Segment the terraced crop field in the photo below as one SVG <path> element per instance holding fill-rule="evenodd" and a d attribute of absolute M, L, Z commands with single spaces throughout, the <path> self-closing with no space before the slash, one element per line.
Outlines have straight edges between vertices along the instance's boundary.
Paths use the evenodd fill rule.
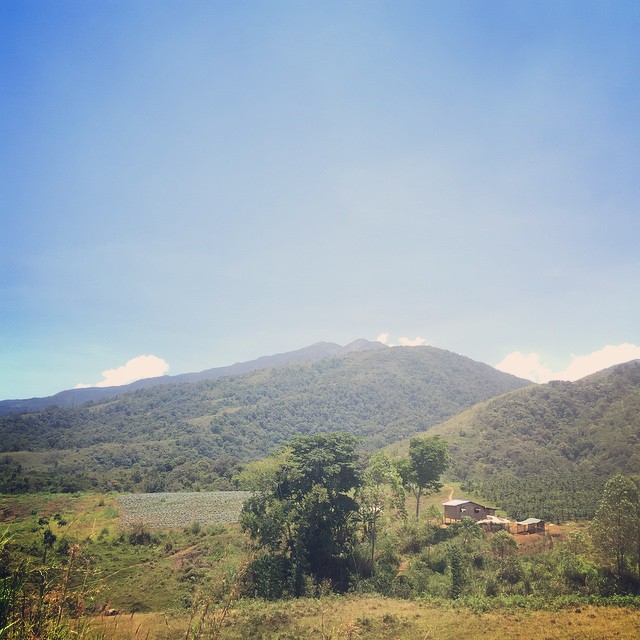
<path fill-rule="evenodd" d="M 136 524 L 142 524 L 150 528 L 162 529 L 183 527 L 196 522 L 203 524 L 234 523 L 238 521 L 241 508 L 244 501 L 251 493 L 242 491 L 216 491 L 212 492 L 128 494 L 117 498 L 120 517 L 120 527 L 126 527 Z"/>

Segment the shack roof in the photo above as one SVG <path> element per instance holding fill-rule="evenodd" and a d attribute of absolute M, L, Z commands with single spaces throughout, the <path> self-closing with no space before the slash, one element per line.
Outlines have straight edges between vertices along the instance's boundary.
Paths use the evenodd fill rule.
<path fill-rule="evenodd" d="M 488 510 L 492 511 L 496 511 L 498 509 L 495 507 L 489 507 L 473 501 L 471 500 L 459 499 L 456 499 L 441 503 L 444 506 L 460 506 L 466 504 L 473 504 Z"/>
<path fill-rule="evenodd" d="M 496 524 L 505 525 L 510 523 L 509 519 L 491 515 L 488 515 L 485 519 L 478 521 L 478 524 Z"/>
<path fill-rule="evenodd" d="M 543 522 L 543 520 L 534 518 L 529 518 L 525 520 L 517 522 L 517 524 L 525 525 L 532 524 L 537 524 Z"/>

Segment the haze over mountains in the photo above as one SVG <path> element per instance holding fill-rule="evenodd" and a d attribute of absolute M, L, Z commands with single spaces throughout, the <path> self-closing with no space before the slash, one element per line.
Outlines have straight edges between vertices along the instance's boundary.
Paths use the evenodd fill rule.
<path fill-rule="evenodd" d="M 242 374 L 261 369 L 304 361 L 313 361 L 332 356 L 360 351 L 389 348 L 380 342 L 358 339 L 344 346 L 329 342 L 321 342 L 293 351 L 266 356 L 250 361 L 236 363 L 232 365 L 209 369 L 198 372 L 141 379 L 124 385 L 104 387 L 76 388 L 62 391 L 52 396 L 23 399 L 9 399 L 0 401 L 0 415 L 18 412 L 40 411 L 50 406 L 67 407 L 80 406 L 86 402 L 119 396 L 130 391 L 149 388 L 158 385 L 198 381 Z"/>
<path fill-rule="evenodd" d="M 536 385 L 460 355 L 432 347 L 388 347 L 380 343 L 358 340 L 345 346 L 321 342 L 299 350 L 193 374 L 144 380 L 122 387 L 68 390 L 50 398 L 0 402 L 2 412 L 17 411 L 0 417 L 0 492 L 21 492 L 37 490 L 70 491 L 95 488 L 128 491 L 149 491 L 233 488 L 233 476 L 243 463 L 269 455 L 298 434 L 345 430 L 360 437 L 363 450 L 371 452 L 392 444 L 392 452 L 406 448 L 406 439 L 417 434 L 440 435 L 447 441 L 452 457 L 451 476 L 514 515 L 559 519 L 591 516 L 604 482 L 614 473 L 640 473 L 640 360 L 619 365 L 574 382 L 554 382 Z"/>

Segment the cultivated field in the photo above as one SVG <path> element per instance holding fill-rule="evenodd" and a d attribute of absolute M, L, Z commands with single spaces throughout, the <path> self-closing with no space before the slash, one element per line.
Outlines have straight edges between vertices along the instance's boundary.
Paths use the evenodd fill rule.
<path fill-rule="evenodd" d="M 135 524 L 142 524 L 153 529 L 162 529 L 183 527 L 196 522 L 203 524 L 220 524 L 237 522 L 243 502 L 251 494 L 241 491 L 217 491 L 213 492 L 173 493 L 128 494 L 118 497 L 117 501 L 119 509 L 121 528 L 126 528 Z"/>

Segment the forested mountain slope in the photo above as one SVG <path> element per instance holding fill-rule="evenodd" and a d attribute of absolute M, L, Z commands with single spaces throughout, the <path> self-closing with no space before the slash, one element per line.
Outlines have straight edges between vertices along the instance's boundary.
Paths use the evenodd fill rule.
<path fill-rule="evenodd" d="M 6 454 L 0 457 L 0 491 L 23 491 L 44 488 L 74 490 L 90 486 L 131 490 L 176 490 L 194 488 L 225 488 L 237 462 L 260 458 L 298 433 L 345 430 L 360 436 L 371 450 L 428 428 L 478 402 L 529 383 L 462 356 L 431 347 L 396 347 L 343 354 L 321 360 L 260 370 L 244 375 L 143 389 L 122 396 L 83 407 L 64 409 L 54 408 L 38 413 L 0 417 L 0 448 Z"/>
<path fill-rule="evenodd" d="M 452 458 L 452 472 L 456 478 L 476 487 L 516 517 L 534 516 L 559 519 L 592 515 L 604 482 L 615 473 L 640 474 L 640 361 L 634 361 L 608 369 L 575 382 L 557 382 L 524 388 L 482 403 L 431 429 L 429 435 L 439 434 L 448 442 Z"/>

